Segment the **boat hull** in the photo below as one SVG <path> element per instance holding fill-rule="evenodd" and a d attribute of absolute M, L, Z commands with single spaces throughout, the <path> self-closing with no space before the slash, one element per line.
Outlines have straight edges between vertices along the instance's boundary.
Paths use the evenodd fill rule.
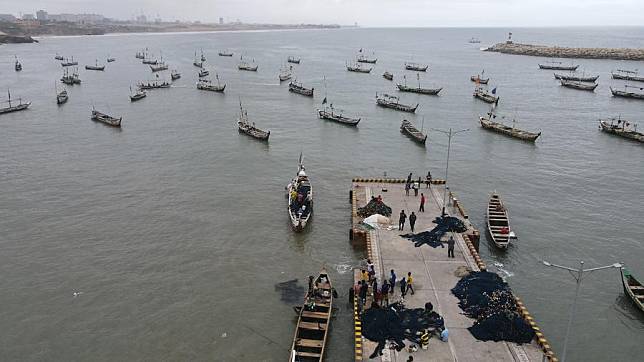
<path fill-rule="evenodd" d="M 0 114 L 2 114 L 20 111 L 25 110 L 30 106 L 31 102 L 27 102 L 29 103 L 23 103 L 16 106 L 7 107 L 3 108 L 0 108 Z"/>
<path fill-rule="evenodd" d="M 623 91 L 618 90 L 614 89 L 611 87 L 610 89 L 613 96 L 627 98 L 637 99 L 644 100 L 644 93 L 638 93 Z"/>
<path fill-rule="evenodd" d="M 404 92 L 408 92 L 426 95 L 438 95 L 442 88 L 433 89 L 429 88 L 423 88 L 417 87 L 419 88 L 408 87 L 404 85 L 398 84 L 397 87 L 399 91 Z"/>
<path fill-rule="evenodd" d="M 511 238 L 511 232 L 508 214 L 498 194 L 493 193 L 490 198 L 488 203 L 487 216 L 486 220 L 487 224 L 487 231 L 489 236 L 497 248 L 505 250 L 509 247 Z M 504 228 L 507 228 L 507 232 L 504 232 Z"/>
<path fill-rule="evenodd" d="M 356 119 L 334 114 L 331 112 L 326 111 L 322 110 L 318 110 L 318 115 L 320 119 L 323 119 L 333 121 L 342 124 L 350 126 L 357 126 L 361 119 L 359 118 Z"/>
<path fill-rule="evenodd" d="M 642 284 L 638 281 L 628 272 L 621 268 L 620 272 L 622 279 L 623 286 L 625 294 L 626 294 L 640 311 L 644 312 L 644 289 L 639 289 L 642 288 Z"/>
<path fill-rule="evenodd" d="M 539 64 L 539 68 L 541 69 L 548 70 L 567 70 L 572 71 L 576 70 L 579 66 L 580 65 L 569 66 L 565 66 L 547 65 Z"/>
<path fill-rule="evenodd" d="M 427 137 L 427 135 L 422 134 L 419 130 L 414 127 L 410 122 L 403 120 L 401 126 L 400 131 L 415 142 L 421 145 L 425 146 Z"/>
<path fill-rule="evenodd" d="M 530 142 L 535 142 L 537 138 L 541 135 L 541 132 L 535 133 L 514 129 L 510 127 L 497 122 L 491 121 L 490 119 L 483 117 L 479 117 L 482 128 L 511 137 Z"/>
<path fill-rule="evenodd" d="M 640 132 L 633 131 L 625 129 L 626 128 L 621 128 L 617 125 L 611 124 L 604 120 L 600 120 L 600 129 L 605 132 L 611 134 L 624 138 L 644 143 L 644 134 Z"/>

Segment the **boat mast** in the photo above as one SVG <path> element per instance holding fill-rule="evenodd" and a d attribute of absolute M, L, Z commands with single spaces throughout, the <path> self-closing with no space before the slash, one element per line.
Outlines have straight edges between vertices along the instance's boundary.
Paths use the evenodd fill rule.
<path fill-rule="evenodd" d="M 420 82 L 420 76 L 418 72 L 417 72 L 418 88 L 419 89 L 421 89 Z"/>
<path fill-rule="evenodd" d="M 11 98 L 10 91 L 8 88 L 8 100 L 9 108 L 11 108 Z"/>

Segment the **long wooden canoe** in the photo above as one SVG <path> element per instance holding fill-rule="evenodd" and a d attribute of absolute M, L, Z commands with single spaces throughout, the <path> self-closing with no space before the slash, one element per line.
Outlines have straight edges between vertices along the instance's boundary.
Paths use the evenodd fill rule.
<path fill-rule="evenodd" d="M 501 249 L 507 249 L 511 239 L 516 239 L 515 234 L 511 231 L 508 213 L 499 195 L 495 191 L 489 199 L 487 211 L 487 224 L 489 235 L 496 246 Z"/>
<path fill-rule="evenodd" d="M 625 293 L 634 303 L 643 313 L 644 311 L 644 286 L 631 275 L 629 271 L 622 267 L 620 270 Z"/>
<path fill-rule="evenodd" d="M 333 298 L 332 287 L 330 279 L 326 269 L 322 268 L 318 276 L 314 281 L 305 296 L 303 305 L 300 310 L 292 344 L 290 349 L 289 362 L 319 362 L 323 360 L 331 317 Z"/>

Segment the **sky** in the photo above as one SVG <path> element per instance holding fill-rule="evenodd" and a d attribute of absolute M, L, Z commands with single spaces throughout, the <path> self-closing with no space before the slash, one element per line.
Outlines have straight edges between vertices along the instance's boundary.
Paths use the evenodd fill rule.
<path fill-rule="evenodd" d="M 0 13 L 34 13 L 41 8 L 51 13 L 97 13 L 108 17 L 126 20 L 143 13 L 151 19 L 158 15 L 165 20 L 217 22 L 220 16 L 229 21 L 239 20 L 249 23 L 268 23 L 291 24 L 306 23 L 352 25 L 356 22 L 359 26 L 372 27 L 486 27 L 577 26 L 644 26 L 644 0 L 181 0 L 0 0 Z"/>

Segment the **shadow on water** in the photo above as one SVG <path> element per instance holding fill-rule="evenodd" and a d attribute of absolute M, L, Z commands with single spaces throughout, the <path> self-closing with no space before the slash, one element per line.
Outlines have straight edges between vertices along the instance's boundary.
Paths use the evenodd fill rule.
<path fill-rule="evenodd" d="M 618 317 L 624 326 L 632 326 L 634 325 L 633 321 L 637 321 L 644 322 L 644 312 L 641 311 L 629 297 L 624 294 L 620 294 L 616 299 L 613 307 L 616 312 Z M 639 324 L 639 329 L 644 330 L 644 324 Z"/>

